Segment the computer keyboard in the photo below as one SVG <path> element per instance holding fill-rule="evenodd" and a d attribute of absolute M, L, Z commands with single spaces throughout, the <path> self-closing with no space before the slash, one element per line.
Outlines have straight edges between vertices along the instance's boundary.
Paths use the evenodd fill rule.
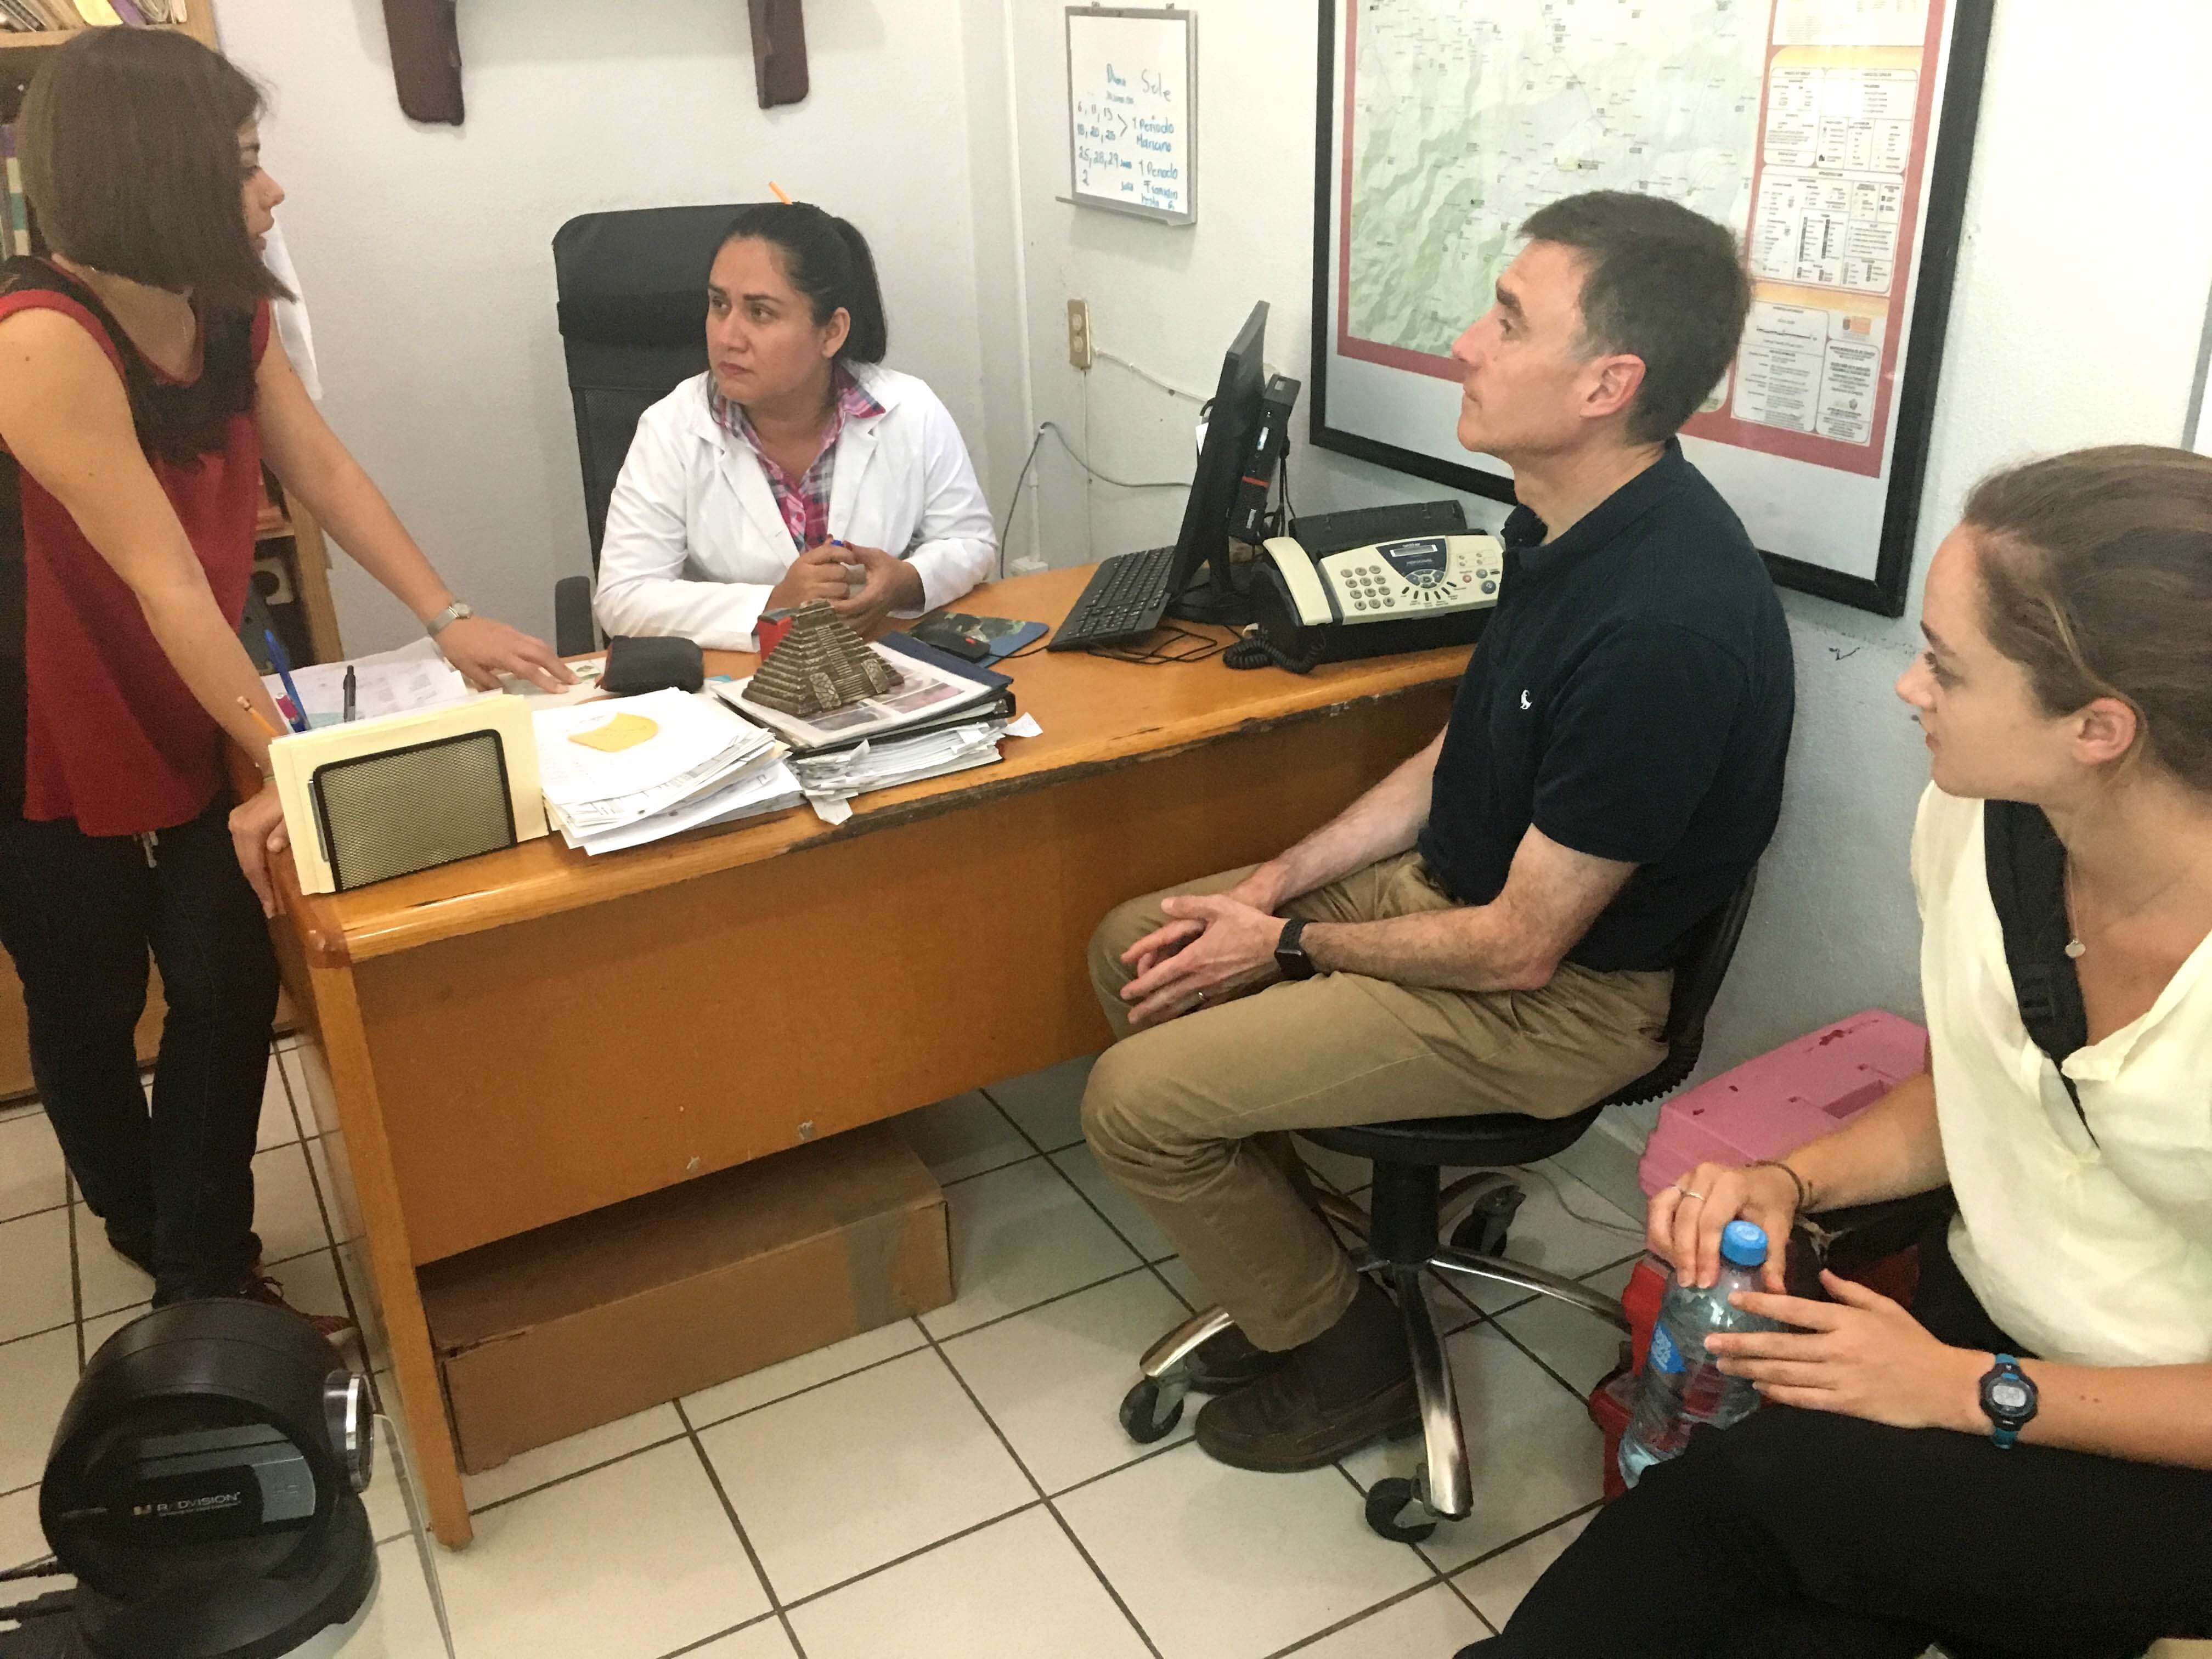
<path fill-rule="evenodd" d="M 1172 546 L 1146 550 L 1109 558 L 1102 562 L 1047 648 L 1060 651 L 1140 638 L 1156 628 L 1174 595 L 1168 592 L 1176 551 Z"/>

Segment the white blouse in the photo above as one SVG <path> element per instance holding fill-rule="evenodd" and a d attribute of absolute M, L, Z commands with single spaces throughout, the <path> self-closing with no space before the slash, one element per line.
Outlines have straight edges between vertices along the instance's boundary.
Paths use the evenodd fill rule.
<path fill-rule="evenodd" d="M 683 383 L 642 415 L 608 507 L 595 597 L 596 616 L 609 635 L 681 635 L 708 648 L 754 649 L 754 627 L 773 590 L 799 554 L 756 452 L 715 422 L 707 398 L 707 374 Z M 958 599 L 989 574 L 997 550 L 993 520 L 958 429 L 942 403 L 922 380 L 877 365 L 854 364 L 850 373 L 884 412 L 845 421 L 838 435 L 826 524 L 830 537 L 902 556 L 921 576 L 921 605 L 893 615 L 915 617 Z"/>
<path fill-rule="evenodd" d="M 1985 873 L 1982 801 L 1947 796 L 1930 785 L 1919 805 L 1911 866 L 1923 920 L 1922 968 L 1942 1143 L 1960 1211 L 1948 1238 L 1957 1265 L 1992 1320 L 2039 1354 L 2058 1361 L 2111 1366 L 2212 1362 L 2212 939 L 2198 945 L 2145 1015 L 2064 1060 L 2094 1138 L 2086 1129 L 2051 1062 L 2030 1038 L 2021 1018 Z"/>

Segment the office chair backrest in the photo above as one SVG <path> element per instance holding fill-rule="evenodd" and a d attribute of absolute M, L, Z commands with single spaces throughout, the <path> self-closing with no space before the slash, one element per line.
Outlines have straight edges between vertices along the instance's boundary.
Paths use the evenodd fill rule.
<path fill-rule="evenodd" d="M 1662 1034 L 1668 1054 L 1653 1071 L 1611 1098 L 1617 1101 L 1644 1101 L 1669 1092 L 1694 1070 L 1702 1050 L 1707 1017 L 1727 974 L 1753 901 L 1756 881 L 1755 867 L 1729 897 L 1699 922 L 1692 932 L 1686 953 L 1675 970 L 1669 1012 Z"/>
<path fill-rule="evenodd" d="M 598 565 L 611 493 L 642 412 L 684 380 L 705 370 L 705 283 L 714 250 L 744 204 L 600 212 L 578 216 L 561 227 L 553 240 L 559 317 L 575 419 L 593 568 Z"/>

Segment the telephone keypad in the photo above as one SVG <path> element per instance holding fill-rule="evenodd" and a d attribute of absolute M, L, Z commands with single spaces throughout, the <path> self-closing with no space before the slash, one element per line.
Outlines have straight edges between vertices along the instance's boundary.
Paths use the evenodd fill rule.
<path fill-rule="evenodd" d="M 1387 550 L 1361 550 L 1358 555 L 1325 562 L 1346 617 L 1378 618 L 1402 611 L 1440 609 L 1468 602 L 1494 603 L 1502 574 L 1492 541 L 1485 537 L 1454 538 L 1446 562 L 1438 565 L 1433 540 L 1416 538 L 1425 545 L 1407 544 L 1408 569 L 1392 563 Z"/>

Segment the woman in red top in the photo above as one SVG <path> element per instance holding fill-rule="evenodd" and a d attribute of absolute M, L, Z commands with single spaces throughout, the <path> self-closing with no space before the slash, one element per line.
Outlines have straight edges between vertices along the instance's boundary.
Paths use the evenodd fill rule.
<path fill-rule="evenodd" d="M 254 1235 L 252 1166 L 278 981 L 263 913 L 274 911 L 265 860 L 283 838 L 273 785 L 232 811 L 222 783 L 225 736 L 266 767 L 270 702 L 236 634 L 250 577 L 264 459 L 353 556 L 422 619 L 460 672 L 488 689 L 506 672 L 553 689 L 572 678 L 544 644 L 462 607 L 312 404 L 270 329 L 270 300 L 283 292 L 258 257 L 283 191 L 258 167 L 258 90 L 222 57 L 177 33 L 113 27 L 88 32 L 51 55 L 25 97 L 20 129 L 27 191 L 53 253 L 0 267 L 0 938 L 24 984 L 34 1078 L 76 1182 L 117 1251 L 152 1275 L 156 1304 L 208 1295 L 275 1297 Z M 137 1076 L 132 1030 L 145 999 L 149 948 L 169 1002 L 149 1109 Z"/>

